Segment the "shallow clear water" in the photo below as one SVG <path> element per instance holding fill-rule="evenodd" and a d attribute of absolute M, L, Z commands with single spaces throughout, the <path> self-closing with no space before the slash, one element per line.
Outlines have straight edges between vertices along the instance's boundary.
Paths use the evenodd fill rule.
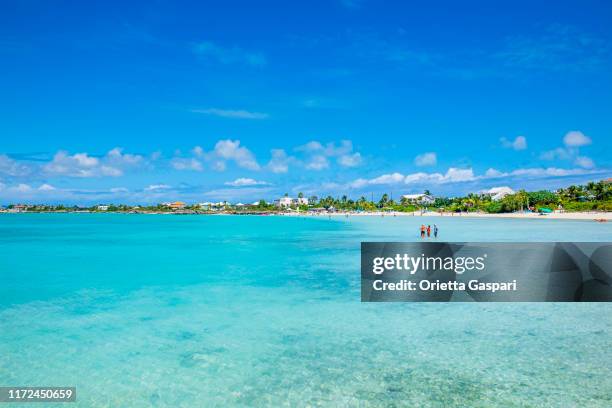
<path fill-rule="evenodd" d="M 76 385 L 79 407 L 214 406 L 524 406 L 580 406 L 609 407 L 612 403 L 612 304 L 362 304 L 359 300 L 359 243 L 366 240 L 415 241 L 422 221 L 439 224 L 442 241 L 611 241 L 612 227 L 588 221 L 396 217 L 309 218 L 285 217 L 124 215 L 110 214 L 16 214 L 0 216 L 0 385 Z"/>

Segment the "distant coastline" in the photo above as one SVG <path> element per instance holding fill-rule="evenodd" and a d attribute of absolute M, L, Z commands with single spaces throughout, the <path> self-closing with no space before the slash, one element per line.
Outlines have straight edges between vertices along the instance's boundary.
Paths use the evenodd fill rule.
<path fill-rule="evenodd" d="M 524 190 L 515 191 L 507 187 L 494 188 L 485 192 L 471 193 L 463 197 L 436 197 L 427 190 L 420 194 L 412 194 L 402 195 L 396 202 L 389 194 L 383 194 L 378 201 L 374 201 L 373 194 L 370 200 L 363 196 L 356 200 L 350 198 L 346 195 L 339 197 L 326 196 L 320 198 L 314 195 L 307 197 L 301 192 L 296 198 L 289 197 L 288 193 L 272 202 L 260 200 L 251 203 L 207 202 L 189 204 L 181 201 L 165 202 L 153 205 L 101 204 L 86 207 L 80 206 L 37 204 L 11 204 L 4 208 L 0 208 L 0 213 L 118 213 L 141 214 L 206 215 L 273 215 L 326 217 L 337 216 L 393 216 L 483 217 L 498 218 L 570 219 L 604 221 L 612 220 L 612 178 L 596 182 L 590 182 L 585 185 L 573 185 L 553 191 L 543 190 L 528 192 Z"/>
<path fill-rule="evenodd" d="M 577 212 L 556 212 L 548 213 L 526 212 L 503 213 L 467 212 L 458 212 L 418 211 L 411 212 L 383 211 L 361 212 L 337 211 L 330 212 L 326 211 L 313 212 L 307 211 L 277 211 L 273 212 L 233 211 L 210 212 L 192 211 L 120 211 L 106 212 L 82 210 L 74 211 L 27 211 L 17 212 L 1 211 L 0 213 L 9 215 L 18 214 L 117 214 L 140 215 L 192 215 L 215 216 L 273 216 L 326 218 L 369 217 L 421 217 L 464 218 L 498 218 L 521 219 L 545 219 L 568 220 L 589 220 L 603 222 L 612 221 L 612 212 L 599 211 Z"/>
<path fill-rule="evenodd" d="M 471 218 L 503 218 L 526 219 L 550 219 L 573 220 L 604 220 L 608 221 L 612 220 L 612 212 L 595 211 L 591 212 L 555 212 L 548 214 L 543 214 L 531 212 L 500 213 L 496 214 L 480 212 L 447 213 L 434 211 L 422 212 L 415 212 L 408 213 L 404 212 L 379 212 L 357 213 L 334 213 L 329 215 L 334 217 L 343 216 L 356 216 L 399 217 L 414 216 L 418 217 Z M 307 214 L 289 213 L 285 213 L 282 215 L 295 216 L 308 216 Z"/>

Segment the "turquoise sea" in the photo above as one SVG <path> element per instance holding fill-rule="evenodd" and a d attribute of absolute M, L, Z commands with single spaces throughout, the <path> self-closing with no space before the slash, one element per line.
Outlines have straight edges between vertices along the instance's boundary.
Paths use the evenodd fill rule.
<path fill-rule="evenodd" d="M 420 222 L 438 223 L 441 241 L 612 241 L 612 225 L 586 221 L 397 217 L 307 218 L 272 216 L 198 216 L 90 214 L 2 214 L 0 220 L 0 386 L 77 386 L 77 403 L 57 406 L 96 407 L 358 406 L 505 407 L 612 407 L 612 304 L 497 304 L 445 303 L 360 304 L 360 241 L 417 241 Z"/>

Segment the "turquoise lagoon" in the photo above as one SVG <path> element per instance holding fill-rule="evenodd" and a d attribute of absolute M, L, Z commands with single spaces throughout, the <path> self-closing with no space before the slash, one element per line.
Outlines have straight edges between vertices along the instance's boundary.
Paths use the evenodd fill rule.
<path fill-rule="evenodd" d="M 612 304 L 432 304 L 360 304 L 359 277 L 360 241 L 417 241 L 420 222 L 438 223 L 441 241 L 611 241 L 612 226 L 585 221 L 404 217 L 353 217 L 349 218 L 258 216 L 180 216 L 101 214 L 7 214 L 0 217 L 0 385 L 77 386 L 77 407 L 346 406 L 493 406 L 612 407 Z"/>

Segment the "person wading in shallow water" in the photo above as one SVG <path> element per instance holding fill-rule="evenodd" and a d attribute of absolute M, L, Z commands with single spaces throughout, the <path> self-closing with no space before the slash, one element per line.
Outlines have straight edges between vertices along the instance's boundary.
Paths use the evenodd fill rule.
<path fill-rule="evenodd" d="M 429 224 L 427 227 L 427 237 L 429 238 L 431 235 L 431 227 Z"/>
<path fill-rule="evenodd" d="M 421 238 L 424 238 L 425 236 L 425 226 L 422 224 L 420 228 Z"/>
<path fill-rule="evenodd" d="M 438 232 L 438 228 L 436 224 L 434 224 L 433 233 L 434 231 L 434 238 L 437 238 Z"/>

